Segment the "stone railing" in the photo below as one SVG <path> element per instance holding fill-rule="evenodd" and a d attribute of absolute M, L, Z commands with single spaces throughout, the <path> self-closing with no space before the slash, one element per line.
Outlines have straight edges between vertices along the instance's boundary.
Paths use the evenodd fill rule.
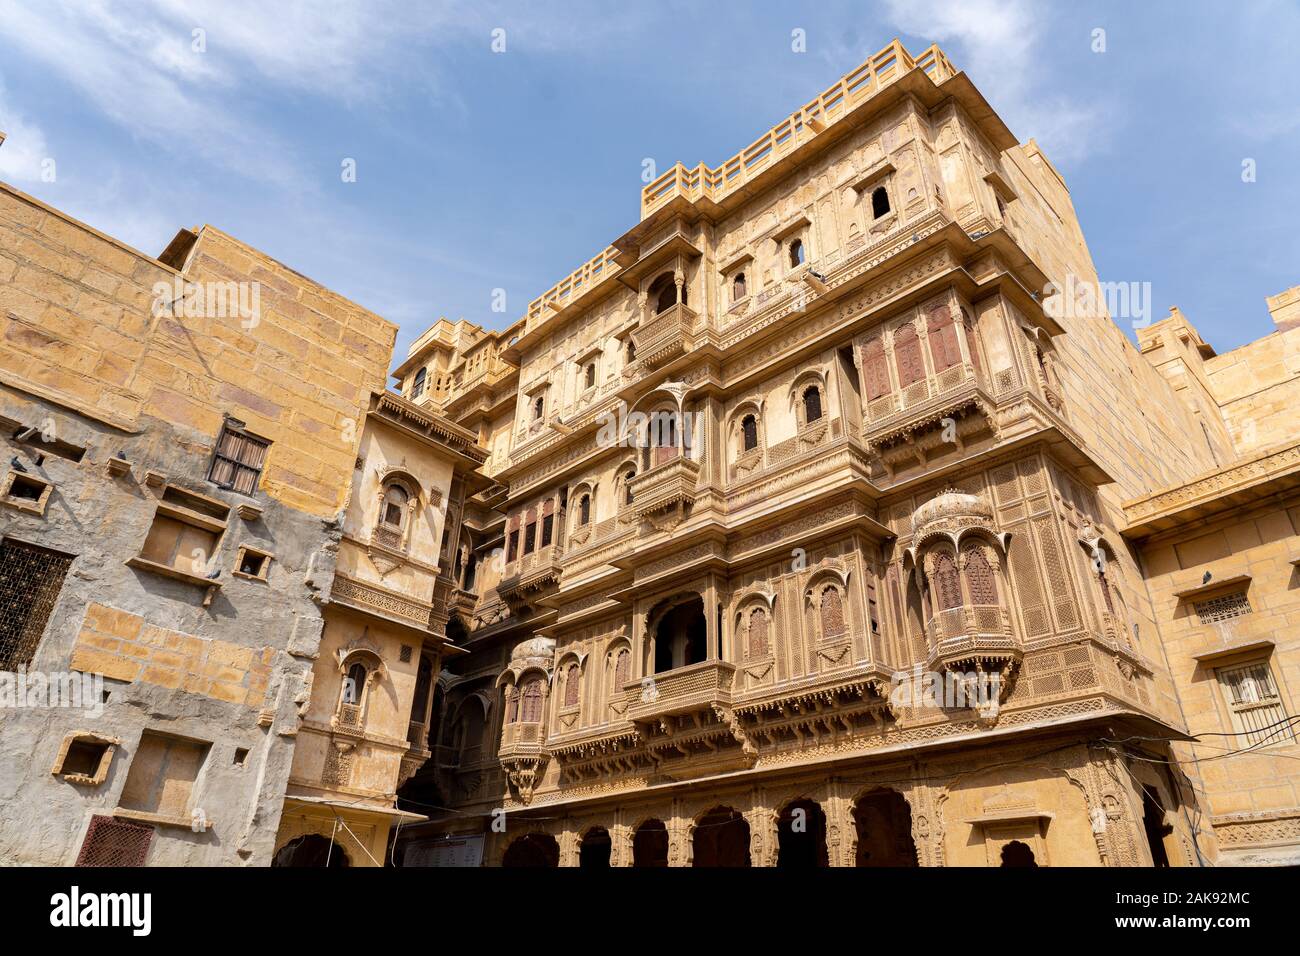
<path fill-rule="evenodd" d="M 666 510 L 680 503 L 694 504 L 697 480 L 701 467 L 700 463 L 678 453 L 665 463 L 659 464 L 633 478 L 630 484 L 633 501 L 631 506 L 638 517 L 644 517 Z"/>
<path fill-rule="evenodd" d="M 558 541 L 519 557 L 505 566 L 503 578 L 497 589 L 500 594 L 507 596 L 546 586 L 558 579 L 560 572 L 560 560 L 562 549 Z M 561 516 L 556 515 L 556 522 L 561 521 Z"/>
<path fill-rule="evenodd" d="M 1008 611 L 1000 606 L 965 606 L 937 612 L 926 624 L 928 641 L 931 651 L 929 663 L 932 669 L 959 668 L 979 661 L 998 660 L 1012 661 L 1020 657 L 1020 647 L 1012 632 Z"/>
<path fill-rule="evenodd" d="M 538 323 L 545 320 L 551 311 L 556 311 L 620 271 L 620 267 L 615 260 L 619 250 L 610 246 L 567 276 L 538 298 L 530 302 L 527 314 L 526 329 L 530 331 Z"/>
<path fill-rule="evenodd" d="M 654 675 L 647 681 L 636 680 L 625 685 L 628 718 L 635 721 L 652 720 L 657 717 L 706 709 L 714 705 L 730 707 L 736 665 L 720 660 L 712 660 L 690 665 Z"/>
<path fill-rule="evenodd" d="M 340 572 L 336 572 L 331 589 L 330 599 L 358 610 L 375 613 L 385 618 L 396 619 L 420 628 L 428 628 L 431 613 L 434 609 L 432 605 L 387 589 L 346 576 Z"/>
<path fill-rule="evenodd" d="M 717 202 L 745 187 L 756 177 L 798 147 L 808 142 L 827 127 L 841 120 L 862 102 L 918 66 L 938 85 L 957 72 L 936 44 L 914 59 L 896 39 L 843 77 L 818 97 L 777 124 L 740 152 L 714 168 L 701 163 L 691 170 L 679 163 L 642 189 L 642 220 L 669 200 L 680 196 L 692 201 L 704 198 Z"/>
<path fill-rule="evenodd" d="M 686 305 L 678 303 L 658 314 L 647 314 L 632 335 L 638 362 L 645 370 L 653 370 L 694 347 L 694 336 L 697 326 L 698 315 Z"/>

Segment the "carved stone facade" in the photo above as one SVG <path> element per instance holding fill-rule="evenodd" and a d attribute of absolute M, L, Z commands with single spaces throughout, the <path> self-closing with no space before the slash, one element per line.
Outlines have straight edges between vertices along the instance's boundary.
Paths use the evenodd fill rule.
<path fill-rule="evenodd" d="M 672 170 L 643 192 L 641 222 L 530 305 L 525 317 L 501 334 L 442 320 L 418 340 L 396 374 L 403 394 L 479 431 L 495 486 L 471 506 L 464 546 L 476 555 L 475 608 L 464 616 L 473 651 L 445 671 L 447 719 L 456 724 L 468 699 L 481 737 L 417 799 L 448 803 L 456 813 L 403 831 L 412 846 L 452 834 L 485 834 L 488 865 L 1185 865 L 1217 858 L 1219 832 L 1236 841 L 1286 841 L 1296 799 L 1276 794 L 1281 817 L 1243 824 L 1204 815 L 1217 798 L 1196 763 L 1181 763 L 1186 727 L 1178 707 L 1192 674 L 1165 670 L 1162 611 L 1150 593 L 1137 521 L 1168 502 L 1125 504 L 1151 488 L 1187 482 L 1216 465 L 1239 480 L 1268 481 L 1287 461 L 1238 465 L 1226 412 L 1202 428 L 1208 404 L 1181 402 L 1173 376 L 1109 322 L 1050 308 L 1050 283 L 1096 278 L 1063 182 L 1033 141 L 1020 145 L 936 47 L 916 59 L 894 43 L 773 131 L 764 159 Z M 1201 478 L 1206 494 L 1220 497 L 1230 478 Z M 1141 425 L 1155 404 L 1166 419 L 1159 430 Z M 419 371 L 439 389 L 417 395 Z"/>
<path fill-rule="evenodd" d="M 111 667 L 127 695 L 103 741 L 69 723 L 33 772 L 26 761 L 34 719 L 0 731 L 0 759 L 20 784 L 15 821 L 34 819 L 55 776 L 54 824 L 0 827 L 0 843 L 15 860 L 69 860 L 77 849 L 61 837 L 119 798 L 119 765 L 152 741 L 139 713 L 199 713 L 192 736 L 229 726 L 236 766 L 201 777 L 203 807 L 220 815 L 221 840 L 172 842 L 160 861 L 379 865 L 481 840 L 487 865 L 646 866 L 1178 865 L 1295 862 L 1300 855 L 1300 792 L 1291 690 L 1298 680 L 1300 457 L 1292 417 L 1300 384 L 1300 292 L 1270 299 L 1279 333 L 1217 357 L 1179 312 L 1139 332 L 1137 348 L 1108 317 L 1053 308 L 1052 290 L 1098 280 L 1062 178 L 1032 140 L 1021 144 L 937 46 L 914 58 L 896 41 L 719 167 L 673 168 L 643 190 L 639 221 L 500 332 L 442 319 L 417 339 L 394 373 L 400 395 L 379 387 L 393 328 L 217 233 L 183 234 L 158 261 L 127 253 L 25 197 L 0 192 L 8 250 L 75 239 L 64 266 L 95 251 L 116 274 L 196 275 L 221 252 L 221 276 L 249 260 L 274 269 L 281 309 L 249 339 L 217 323 L 203 329 L 214 369 L 204 378 L 167 342 L 195 339 L 202 323 L 148 322 L 140 289 L 106 311 L 93 295 L 86 310 L 149 329 L 124 371 L 75 349 L 111 338 L 33 297 L 60 288 L 0 259 L 0 289 L 16 288 L 0 355 L 11 453 L 60 457 L 35 478 L 14 471 L 0 485 L 0 547 L 30 548 L 57 517 L 77 466 L 109 484 L 141 474 L 132 498 L 212 533 L 218 506 L 247 523 L 230 584 L 132 552 L 130 568 L 166 576 L 165 592 L 125 581 L 123 609 L 83 581 L 60 591 L 37 662 Z M 166 473 L 152 457 L 170 419 L 180 448 L 211 454 L 272 439 L 260 488 L 234 503 L 195 491 L 204 481 L 178 453 Z M 32 309 L 74 360 L 66 382 L 38 364 Z M 271 365 L 266 398 L 242 389 L 241 343 Z M 32 438 L 47 413 L 92 453 L 65 465 L 66 444 Z M 295 381 L 291 351 L 301 347 L 333 391 Z M 329 305 L 326 318 L 294 325 L 306 302 Z"/>

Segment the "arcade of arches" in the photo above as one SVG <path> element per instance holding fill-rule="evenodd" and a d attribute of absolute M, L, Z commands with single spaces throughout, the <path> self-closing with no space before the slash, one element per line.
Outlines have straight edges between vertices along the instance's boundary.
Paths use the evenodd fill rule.
<path fill-rule="evenodd" d="M 777 866 L 788 870 L 831 866 L 826 813 L 817 801 L 802 797 L 786 803 L 778 812 L 761 810 L 744 813 L 732 805 L 722 804 L 709 808 L 690 821 L 647 817 L 633 826 L 592 826 L 580 834 L 565 830 L 558 838 L 548 833 L 530 832 L 507 841 L 500 863 L 508 867 L 538 867 L 568 865 L 592 868 L 623 866 L 650 868 L 676 866 L 713 867 Z M 849 850 L 857 866 L 918 866 L 918 857 L 912 834 L 913 823 L 907 802 L 898 791 L 878 789 L 865 793 L 849 805 L 852 826 Z M 754 832 L 765 825 L 772 839 Z"/>

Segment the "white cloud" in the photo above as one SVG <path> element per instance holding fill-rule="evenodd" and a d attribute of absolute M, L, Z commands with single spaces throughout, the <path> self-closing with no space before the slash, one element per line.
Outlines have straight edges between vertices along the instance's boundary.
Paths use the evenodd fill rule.
<path fill-rule="evenodd" d="M 4 133 L 6 138 L 0 146 L 0 178 L 16 183 L 30 183 L 40 181 L 43 161 L 50 155 L 42 129 L 10 106 L 4 87 L 0 84 L 0 133 Z"/>
<path fill-rule="evenodd" d="M 1102 112 L 1098 108 L 1044 88 L 1045 65 L 1039 57 L 1043 31 L 1051 14 L 1050 9 L 1021 0 L 967 0 L 957 3 L 946 0 L 885 0 L 886 14 L 902 32 L 939 43 L 960 70 L 966 71 L 980 91 L 1021 141 L 1035 137 L 1053 162 L 1067 162 L 1085 157 L 1100 140 Z M 1082 34 L 1079 43 L 1088 43 L 1091 37 Z"/>

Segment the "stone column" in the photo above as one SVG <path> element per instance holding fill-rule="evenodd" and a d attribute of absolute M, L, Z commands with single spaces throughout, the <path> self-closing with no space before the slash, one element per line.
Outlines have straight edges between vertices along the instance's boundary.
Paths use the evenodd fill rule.
<path fill-rule="evenodd" d="M 750 840 L 750 859 L 752 867 L 776 867 L 779 848 L 778 817 L 775 811 L 760 804 L 744 815 L 749 826 Z"/>
<path fill-rule="evenodd" d="M 667 823 L 669 843 L 668 862 L 669 867 L 691 867 L 693 863 L 693 848 L 690 827 L 690 821 L 676 818 Z"/>
<path fill-rule="evenodd" d="M 634 861 L 633 846 L 633 831 L 629 826 L 617 824 L 609 828 L 611 843 L 611 867 L 631 867 Z"/>
<path fill-rule="evenodd" d="M 580 859 L 580 837 L 576 831 L 566 828 L 558 835 L 559 853 L 559 867 L 578 867 Z"/>
<path fill-rule="evenodd" d="M 855 861 L 857 834 L 852 814 L 852 807 L 844 786 L 839 780 L 832 780 L 829 787 L 830 797 L 821 805 L 826 818 L 826 840 L 829 865 L 833 867 L 852 867 Z"/>

